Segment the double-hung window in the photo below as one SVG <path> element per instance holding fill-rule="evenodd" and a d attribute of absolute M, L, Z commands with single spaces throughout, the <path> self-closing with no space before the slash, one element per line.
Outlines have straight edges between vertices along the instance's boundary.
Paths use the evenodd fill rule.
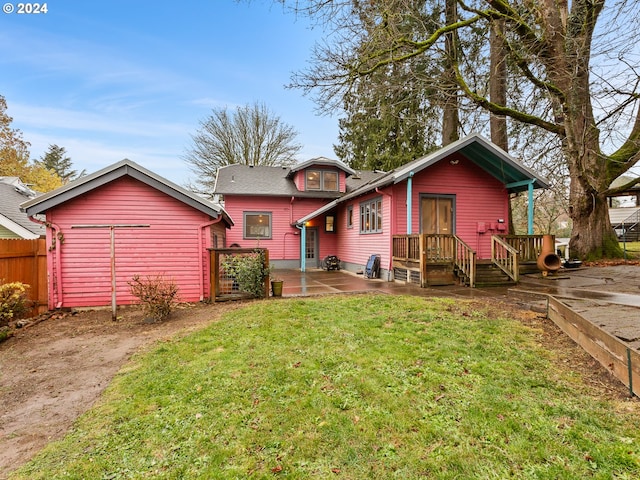
<path fill-rule="evenodd" d="M 360 233 L 365 234 L 382 232 L 382 222 L 383 218 L 382 205 L 382 198 L 379 197 L 360 204 Z"/>
<path fill-rule="evenodd" d="M 306 190 L 329 191 L 338 191 L 338 173 L 334 171 L 318 170 L 310 169 L 306 171 Z"/>

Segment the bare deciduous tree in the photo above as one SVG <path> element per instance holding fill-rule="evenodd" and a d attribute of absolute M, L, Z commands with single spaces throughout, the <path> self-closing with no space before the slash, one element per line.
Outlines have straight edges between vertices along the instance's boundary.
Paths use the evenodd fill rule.
<path fill-rule="evenodd" d="M 624 0 L 605 5 L 605 0 L 542 1 L 516 0 L 476 0 L 458 3 L 458 18 L 448 22 L 443 14 L 441 24 L 430 34 L 418 39 L 396 34 L 381 23 L 386 44 L 370 43 L 370 48 L 352 47 L 365 39 L 358 37 L 357 25 L 349 17 L 351 0 L 296 0 L 293 6 L 331 24 L 335 33 L 331 41 L 316 49 L 310 68 L 294 76 L 293 85 L 308 91 L 320 92 L 317 98 L 321 105 L 336 105 L 357 81 L 391 64 L 402 63 L 419 56 L 434 60 L 441 57 L 447 35 L 455 30 L 460 38 L 484 35 L 487 46 L 489 31 L 499 22 L 504 27 L 493 32 L 502 36 L 511 79 L 506 101 L 490 97 L 484 76 L 479 74 L 485 67 L 474 58 L 479 42 L 462 42 L 454 63 L 457 84 L 467 99 L 491 114 L 509 118 L 515 122 L 534 126 L 555 138 L 561 149 L 570 180 L 569 211 L 573 224 L 571 251 L 584 259 L 620 255 L 621 251 L 609 220 L 606 198 L 613 180 L 630 169 L 640 158 L 640 116 L 638 112 L 640 86 L 637 0 Z M 517 95 L 524 95 L 534 101 L 525 102 Z"/>
<path fill-rule="evenodd" d="M 262 103 L 255 103 L 251 105 L 240 107 L 230 114 L 226 108 L 213 109 L 212 114 L 200 122 L 200 128 L 196 134 L 192 135 L 192 145 L 182 157 L 196 175 L 196 189 L 206 194 L 212 190 L 219 167 L 235 164 L 278 166 L 296 163 L 296 156 L 302 146 L 294 141 L 298 134 L 292 127 L 284 123 Z"/>

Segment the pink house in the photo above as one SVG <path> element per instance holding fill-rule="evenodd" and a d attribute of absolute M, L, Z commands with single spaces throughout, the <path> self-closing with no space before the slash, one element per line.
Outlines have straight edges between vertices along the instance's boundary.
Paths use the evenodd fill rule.
<path fill-rule="evenodd" d="M 224 196 L 224 206 L 236 223 L 227 236 L 228 243 L 248 247 L 269 248 L 271 262 L 281 268 L 318 268 L 326 255 L 338 255 L 342 268 L 356 272 L 364 270 L 371 255 L 380 255 L 380 277 L 389 280 L 415 281 L 424 285 L 461 280 L 474 286 L 478 263 L 491 263 L 517 281 L 520 261 L 527 260 L 540 248 L 539 238 L 533 235 L 533 189 L 549 187 L 547 181 L 480 135 L 474 134 L 390 172 L 356 172 L 340 161 L 323 158 L 313 159 L 291 168 L 232 165 L 219 169 L 214 192 Z M 508 237 L 509 196 L 516 192 L 529 192 L 529 236 Z"/>
<path fill-rule="evenodd" d="M 136 300 L 130 295 L 128 283 L 134 275 L 164 275 L 177 281 L 181 301 L 198 301 L 209 297 L 209 261 L 207 248 L 224 246 L 227 229 L 234 224 L 223 208 L 208 201 L 159 176 L 127 159 L 22 204 L 21 208 L 31 218 L 38 214 L 44 214 L 48 249 L 49 295 L 49 308 L 102 306 L 117 302 L 119 306 Z"/>

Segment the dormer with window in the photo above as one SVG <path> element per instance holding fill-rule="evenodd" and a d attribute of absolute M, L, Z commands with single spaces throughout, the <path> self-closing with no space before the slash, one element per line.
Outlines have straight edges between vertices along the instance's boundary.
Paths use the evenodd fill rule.
<path fill-rule="evenodd" d="M 302 163 L 292 168 L 289 175 L 293 180 L 298 191 L 312 193 L 316 192 L 341 194 L 346 192 L 346 177 L 356 173 L 341 161 L 319 157 Z"/>

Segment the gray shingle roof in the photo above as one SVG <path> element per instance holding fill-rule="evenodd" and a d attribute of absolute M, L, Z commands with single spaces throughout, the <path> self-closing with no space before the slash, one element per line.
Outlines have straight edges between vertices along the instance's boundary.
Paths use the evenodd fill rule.
<path fill-rule="evenodd" d="M 103 169 L 80 178 L 64 186 L 21 204 L 21 208 L 29 214 L 43 213 L 48 210 L 76 197 L 126 175 L 136 179 L 214 218 L 222 216 L 228 225 L 233 225 L 233 221 L 222 207 L 207 200 L 150 171 L 130 160 L 125 159 Z"/>
<path fill-rule="evenodd" d="M 279 196 L 336 199 L 344 194 L 339 192 L 321 192 L 315 191 L 311 192 L 299 191 L 296 187 L 291 175 L 292 169 L 288 167 L 260 166 L 251 166 L 236 164 L 222 167 L 218 170 L 214 193 L 225 195 L 260 196 Z M 358 172 L 348 169 L 350 174 L 347 178 L 346 184 L 348 193 L 360 187 L 373 179 L 378 177 L 382 174 L 373 172 Z M 317 164 L 304 162 L 308 166 Z M 299 165 L 295 169 L 300 170 Z"/>
<path fill-rule="evenodd" d="M 20 204 L 27 201 L 35 195 L 35 192 L 23 186 L 17 177 L 0 177 L 0 214 L 10 222 L 19 226 L 37 236 L 43 236 L 46 232 L 43 226 L 29 220 L 27 215 L 20 210 Z M 4 225 L 10 230 L 14 230 L 9 225 Z M 21 232 L 13 232 L 19 234 Z"/>

